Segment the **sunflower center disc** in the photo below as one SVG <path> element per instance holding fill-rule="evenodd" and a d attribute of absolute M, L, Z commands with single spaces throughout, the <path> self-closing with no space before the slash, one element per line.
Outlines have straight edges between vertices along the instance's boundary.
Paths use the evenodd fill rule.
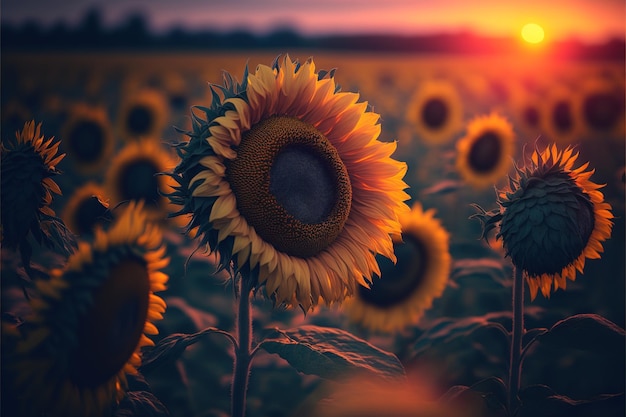
<path fill-rule="evenodd" d="M 104 147 L 104 135 L 100 126 L 93 121 L 79 121 L 69 135 L 68 139 L 70 152 L 76 159 L 84 163 L 91 163 L 97 161 L 101 155 Z"/>
<path fill-rule="evenodd" d="M 156 166 L 151 161 L 145 160 L 134 160 L 124 167 L 119 177 L 119 188 L 121 196 L 125 200 L 145 200 L 146 204 L 157 205 L 159 199 L 158 188 L 158 181 L 155 175 L 159 172 Z"/>
<path fill-rule="evenodd" d="M 142 105 L 139 105 L 132 108 L 129 112 L 127 119 L 127 126 L 130 132 L 135 135 L 140 135 L 147 134 L 150 130 L 153 123 L 153 115 L 149 108 Z"/>
<path fill-rule="evenodd" d="M 140 260 L 133 258 L 126 258 L 110 268 L 108 276 L 99 288 L 94 289 L 93 302 L 83 316 L 79 318 L 78 336 L 79 346 L 70 359 L 70 370 L 73 381 L 81 387 L 96 387 L 104 383 L 123 369 L 124 365 L 131 357 L 138 345 L 144 328 L 149 306 L 150 281 L 146 265 Z"/>
<path fill-rule="evenodd" d="M 397 260 L 396 264 L 385 257 L 376 257 L 381 271 L 381 278 L 375 280 L 369 289 L 359 285 L 359 295 L 362 300 L 370 304 L 383 308 L 392 307 L 408 299 L 423 282 L 428 260 L 426 251 L 422 243 L 411 235 L 403 234 L 403 242 L 393 244 Z"/>
<path fill-rule="evenodd" d="M 425 104 L 422 109 L 422 119 L 427 126 L 432 129 L 437 129 L 442 127 L 445 123 L 448 116 L 448 108 L 445 102 L 438 98 L 430 98 Z"/>
<path fill-rule="evenodd" d="M 619 101 L 617 95 L 599 92 L 599 93 L 590 94 L 583 100 L 583 114 L 588 124 L 593 128 L 597 130 L 611 130 L 624 110 Z"/>
<path fill-rule="evenodd" d="M 276 116 L 263 120 L 244 133 L 235 159 L 226 162 L 226 176 L 236 197 L 238 209 L 248 222 L 265 241 L 271 243 L 275 248 L 292 256 L 305 257 L 313 256 L 330 245 L 341 232 L 350 211 L 352 192 L 347 171 L 334 146 L 313 126 L 292 117 Z"/>
<path fill-rule="evenodd" d="M 495 132 L 487 131 L 478 138 L 472 145 L 468 156 L 469 164 L 475 172 L 484 173 L 491 172 L 496 166 L 501 157 L 502 149 L 501 140 Z"/>
<path fill-rule="evenodd" d="M 553 121 L 556 128 L 561 132 L 566 132 L 572 129 L 573 123 L 570 104 L 566 101 L 560 101 L 554 106 L 553 113 Z"/>

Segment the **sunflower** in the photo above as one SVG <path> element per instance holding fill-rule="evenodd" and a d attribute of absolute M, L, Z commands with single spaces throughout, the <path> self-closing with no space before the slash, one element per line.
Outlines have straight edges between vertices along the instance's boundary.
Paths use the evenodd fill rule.
<path fill-rule="evenodd" d="M 561 152 L 553 145 L 541 151 L 535 149 L 527 167 L 521 169 L 516 167 L 516 176 L 509 178 L 509 188 L 499 192 L 498 201 L 500 208 L 488 213 L 478 207 L 480 212 L 476 215 L 484 224 L 483 236 L 499 224 L 499 231 L 496 238 L 502 238 L 504 249 L 516 268 L 521 268 L 529 286 L 532 300 L 536 297 L 539 288 L 545 297 L 549 297 L 553 289 L 566 288 L 567 280 L 576 280 L 576 271 L 583 273 L 585 259 L 599 259 L 603 250 L 602 242 L 610 237 L 613 223 L 610 205 L 604 201 L 604 196 L 599 190 L 602 186 L 589 180 L 594 171 L 586 171 L 588 163 L 573 169 L 578 156 L 570 146 Z"/>
<path fill-rule="evenodd" d="M 64 269 L 52 271 L 50 279 L 35 282 L 40 297 L 32 299 L 33 315 L 27 318 L 24 339 L 18 343 L 12 370 L 16 375 L 15 388 L 23 415 L 80 416 L 101 416 L 107 414 L 123 396 L 127 387 L 126 374 L 135 374 L 141 363 L 141 348 L 155 344 L 146 336 L 159 333 L 153 322 L 160 319 L 166 307 L 165 302 L 154 293 L 165 289 L 168 276 L 158 270 L 168 265 L 160 230 L 148 222 L 142 204 L 131 202 L 118 220 L 106 231 L 98 228 L 92 243 L 81 242 L 78 251 L 70 257 Z"/>
<path fill-rule="evenodd" d="M 576 98 L 573 90 L 562 86 L 558 86 L 550 91 L 547 98 L 543 100 L 543 105 L 540 113 L 543 115 L 542 121 L 542 131 L 550 140 L 560 144 L 567 144 L 579 141 L 581 132 L 581 123 L 575 113 L 575 104 Z"/>
<path fill-rule="evenodd" d="M 52 178 L 60 172 L 55 168 L 66 154 L 57 155 L 59 144 L 53 137 L 45 139 L 41 132 L 41 123 L 35 126 L 34 120 L 25 123 L 23 129 L 17 132 L 15 138 L 6 138 L 0 145 L 1 184 L 2 188 L 1 199 L 1 241 L 3 246 L 12 249 L 19 249 L 28 260 L 31 247 L 27 240 L 29 233 L 40 243 L 60 249 L 63 254 L 68 255 L 72 252 L 75 246 L 74 238 L 50 206 L 52 202 L 52 194 L 61 194 L 60 188 Z"/>
<path fill-rule="evenodd" d="M 421 87 L 416 90 L 407 107 L 406 119 L 415 129 L 420 138 L 426 142 L 435 145 L 448 143 L 456 132 L 463 126 L 463 106 L 459 95 L 453 84 L 447 81 L 434 79 L 425 82 Z"/>
<path fill-rule="evenodd" d="M 144 87 L 136 91 L 129 92 L 126 98 L 121 104 L 117 119 L 118 131 L 123 139 L 129 141 L 136 140 L 142 138 L 151 138 L 160 137 L 169 117 L 169 105 L 162 91 L 152 88 Z"/>
<path fill-rule="evenodd" d="M 451 265 L 451 257 L 449 251 L 449 235 L 436 218 L 434 209 L 424 210 L 419 202 L 413 204 L 411 211 L 400 218 L 402 234 L 394 237 L 394 251 L 397 257 L 396 265 L 383 259 L 380 263 L 382 276 L 372 284 L 371 288 L 360 287 L 354 296 L 344 302 L 345 311 L 352 321 L 374 331 L 394 332 L 417 322 L 426 310 L 430 308 L 434 299 L 441 296 L 447 284 Z"/>
<path fill-rule="evenodd" d="M 495 113 L 489 115 L 477 117 L 470 121 L 467 127 L 466 135 L 456 143 L 457 152 L 456 167 L 463 178 L 470 184 L 478 188 L 487 187 L 492 185 L 506 174 L 510 166 L 510 159 L 514 151 L 514 134 L 512 125 L 503 117 Z"/>
<path fill-rule="evenodd" d="M 169 200 L 160 193 L 169 191 L 169 187 L 174 184 L 170 177 L 156 174 L 164 171 L 171 170 L 176 164 L 173 156 L 156 141 L 148 139 L 143 139 L 127 143 L 113 159 L 106 173 L 104 187 L 111 204 L 116 205 L 121 202 L 131 200 L 137 201 L 141 200 L 145 201 L 145 208 L 151 220 L 164 220 L 169 212 L 174 210 L 169 204 Z"/>
<path fill-rule="evenodd" d="M 99 106 L 80 103 L 76 105 L 70 110 L 68 118 L 62 128 L 63 147 L 77 171 L 83 174 L 93 174 L 99 172 L 109 160 L 114 149 L 114 139 L 106 108 Z"/>
<path fill-rule="evenodd" d="M 104 197 L 105 193 L 103 187 L 93 182 L 88 182 L 77 189 L 72 195 L 63 210 L 61 217 L 70 230 L 80 236 L 86 236 L 92 234 L 96 225 L 101 224 L 111 219 L 108 202 Z"/>
<path fill-rule="evenodd" d="M 574 104 L 574 112 L 584 123 L 584 127 L 588 135 L 607 134 L 614 136 L 623 136 L 625 123 L 624 121 L 625 107 L 624 89 L 617 86 L 616 83 L 598 77 L 594 77 L 584 82 Z"/>
<path fill-rule="evenodd" d="M 182 207 L 178 214 L 193 214 L 188 228 L 197 228 L 201 246 L 219 253 L 221 262 L 248 276 L 256 286 L 264 286 L 267 294 L 278 304 L 299 305 L 306 311 L 323 299 L 328 304 L 341 301 L 356 290 L 357 284 L 367 285 L 373 273 L 380 272 L 374 255 L 378 253 L 395 260 L 390 234 L 400 232 L 398 213 L 409 208 L 402 202 L 410 197 L 403 191 L 406 165 L 391 159 L 397 143 L 377 141 L 380 132 L 379 115 L 367 110 L 367 102 L 358 103 L 359 94 L 340 91 L 334 80 L 334 71 L 316 73 L 313 59 L 308 59 L 303 65 L 287 57 L 277 58 L 271 66 L 259 65 L 254 74 L 245 73 L 241 84 L 225 73 L 225 86 L 213 86 L 214 100 L 210 107 L 197 108 L 206 115 L 206 121 L 192 113 L 195 126 L 188 141 L 181 143 L 178 149 L 181 161 L 171 175 L 179 184 L 169 199 Z"/>

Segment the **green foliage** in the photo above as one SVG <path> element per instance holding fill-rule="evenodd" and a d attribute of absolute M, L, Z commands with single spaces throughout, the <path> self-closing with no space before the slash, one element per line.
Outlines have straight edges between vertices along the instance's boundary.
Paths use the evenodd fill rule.
<path fill-rule="evenodd" d="M 618 359 L 623 357 L 626 348 L 625 341 L 625 331 L 612 322 L 596 314 L 578 314 L 559 321 L 552 328 L 536 337 L 534 341 L 539 342 L 543 345 L 561 349 L 579 349 L 604 355 L 610 355 Z"/>
<path fill-rule="evenodd" d="M 507 318 L 511 316 L 511 312 L 499 312 L 497 313 L 491 313 L 481 316 L 477 316 L 462 318 L 444 318 L 439 320 L 431 327 L 419 337 L 412 347 L 412 352 L 413 356 L 418 356 L 434 346 L 440 344 L 448 343 L 461 338 L 468 338 L 474 335 L 475 332 L 491 329 L 497 330 L 506 343 L 508 343 L 509 333 L 502 324 L 495 321 L 497 319 Z"/>
<path fill-rule="evenodd" d="M 269 338 L 260 343 L 259 347 L 270 353 L 278 354 L 300 372 L 307 374 L 317 375 L 325 379 L 338 380 L 355 373 L 364 373 L 388 379 L 403 377 L 405 373 L 403 366 L 395 355 L 380 349 L 364 340 L 360 339 L 348 332 L 340 329 L 307 325 L 287 330 L 275 330 L 276 337 Z"/>
<path fill-rule="evenodd" d="M 555 393 L 550 387 L 543 385 L 533 385 L 521 390 L 520 395 L 522 404 L 518 412 L 519 417 L 559 417 L 563 416 L 574 417 L 600 416 L 605 417 L 623 417 L 624 394 L 602 395 L 592 399 L 579 400 L 575 400 L 566 396 Z"/>

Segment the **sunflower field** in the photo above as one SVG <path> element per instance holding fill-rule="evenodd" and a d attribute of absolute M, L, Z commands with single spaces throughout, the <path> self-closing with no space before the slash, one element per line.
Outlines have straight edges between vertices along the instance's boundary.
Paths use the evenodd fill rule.
<path fill-rule="evenodd" d="M 3 53 L 1 101 L 1 174 L 2 416 L 192 416 L 197 417 L 452 416 L 623 416 L 625 411 L 625 191 L 626 87 L 623 61 L 551 60 L 546 57 L 382 54 L 279 50 L 199 53 Z"/>

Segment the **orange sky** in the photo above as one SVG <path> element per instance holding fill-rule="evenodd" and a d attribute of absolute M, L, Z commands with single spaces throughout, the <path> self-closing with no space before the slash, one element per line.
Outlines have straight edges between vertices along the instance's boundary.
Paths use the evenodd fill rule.
<path fill-rule="evenodd" d="M 73 24 L 79 21 L 90 6 L 102 8 L 105 23 L 118 24 L 132 10 L 146 13 L 152 27 L 158 30 L 165 30 L 177 24 L 192 28 L 246 29 L 268 31 L 279 26 L 293 28 L 305 34 L 336 33 L 390 32 L 408 34 L 468 30 L 488 35 L 518 36 L 523 23 L 534 22 L 544 27 L 547 41 L 573 37 L 592 42 L 605 40 L 609 37 L 624 37 L 626 29 L 626 2 L 621 0 L 323 0 L 69 0 L 2 0 L 2 20 L 18 22 L 30 18 L 38 19 L 49 25 L 61 19 Z"/>

